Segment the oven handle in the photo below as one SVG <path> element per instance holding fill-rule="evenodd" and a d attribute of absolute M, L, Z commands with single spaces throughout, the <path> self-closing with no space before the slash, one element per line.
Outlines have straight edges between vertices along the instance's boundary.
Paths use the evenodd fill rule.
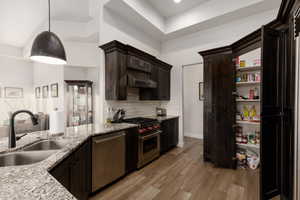
<path fill-rule="evenodd" d="M 150 135 L 144 136 L 141 137 L 141 140 L 146 140 L 157 136 L 157 135 L 162 133 L 162 131 L 158 130 L 160 131 L 157 131 Z"/>

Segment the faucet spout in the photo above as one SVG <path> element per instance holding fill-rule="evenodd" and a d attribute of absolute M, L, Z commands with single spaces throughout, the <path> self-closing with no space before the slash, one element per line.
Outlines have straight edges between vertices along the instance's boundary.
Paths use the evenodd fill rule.
<path fill-rule="evenodd" d="M 16 146 L 16 139 L 15 126 L 14 122 L 15 124 L 15 118 L 18 114 L 22 113 L 26 113 L 30 115 L 31 116 L 31 120 L 33 125 L 37 125 L 38 123 L 38 117 L 34 115 L 31 111 L 25 110 L 21 110 L 14 112 L 11 116 L 10 121 L 10 125 L 9 142 L 9 148 L 15 148 Z"/>

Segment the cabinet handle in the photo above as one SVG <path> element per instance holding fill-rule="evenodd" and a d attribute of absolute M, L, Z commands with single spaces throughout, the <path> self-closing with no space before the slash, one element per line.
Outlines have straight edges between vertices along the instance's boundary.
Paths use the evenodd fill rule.
<path fill-rule="evenodd" d="M 123 133 L 121 134 L 116 136 L 110 137 L 104 139 L 94 140 L 93 142 L 97 144 L 112 140 L 125 136 L 125 133 Z"/>

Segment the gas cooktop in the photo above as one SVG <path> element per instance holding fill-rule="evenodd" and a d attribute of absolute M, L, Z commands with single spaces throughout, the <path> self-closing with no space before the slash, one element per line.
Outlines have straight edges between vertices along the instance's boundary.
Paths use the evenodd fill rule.
<path fill-rule="evenodd" d="M 139 126 L 139 133 L 142 134 L 150 134 L 160 129 L 160 125 L 158 120 L 149 118 L 138 117 L 136 118 L 131 118 L 122 120 L 127 123 L 138 124 Z"/>
<path fill-rule="evenodd" d="M 136 124 L 143 125 L 150 123 L 158 123 L 158 120 L 149 118 L 138 117 L 136 118 L 131 118 L 122 120 L 127 123 L 132 123 Z"/>

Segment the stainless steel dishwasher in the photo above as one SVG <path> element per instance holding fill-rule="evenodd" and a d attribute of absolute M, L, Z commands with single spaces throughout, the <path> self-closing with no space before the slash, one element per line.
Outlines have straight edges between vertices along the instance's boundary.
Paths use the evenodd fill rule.
<path fill-rule="evenodd" d="M 119 132 L 103 136 L 94 137 L 92 145 L 92 191 L 95 192 L 95 191 L 125 175 L 125 136 L 125 132 Z"/>

